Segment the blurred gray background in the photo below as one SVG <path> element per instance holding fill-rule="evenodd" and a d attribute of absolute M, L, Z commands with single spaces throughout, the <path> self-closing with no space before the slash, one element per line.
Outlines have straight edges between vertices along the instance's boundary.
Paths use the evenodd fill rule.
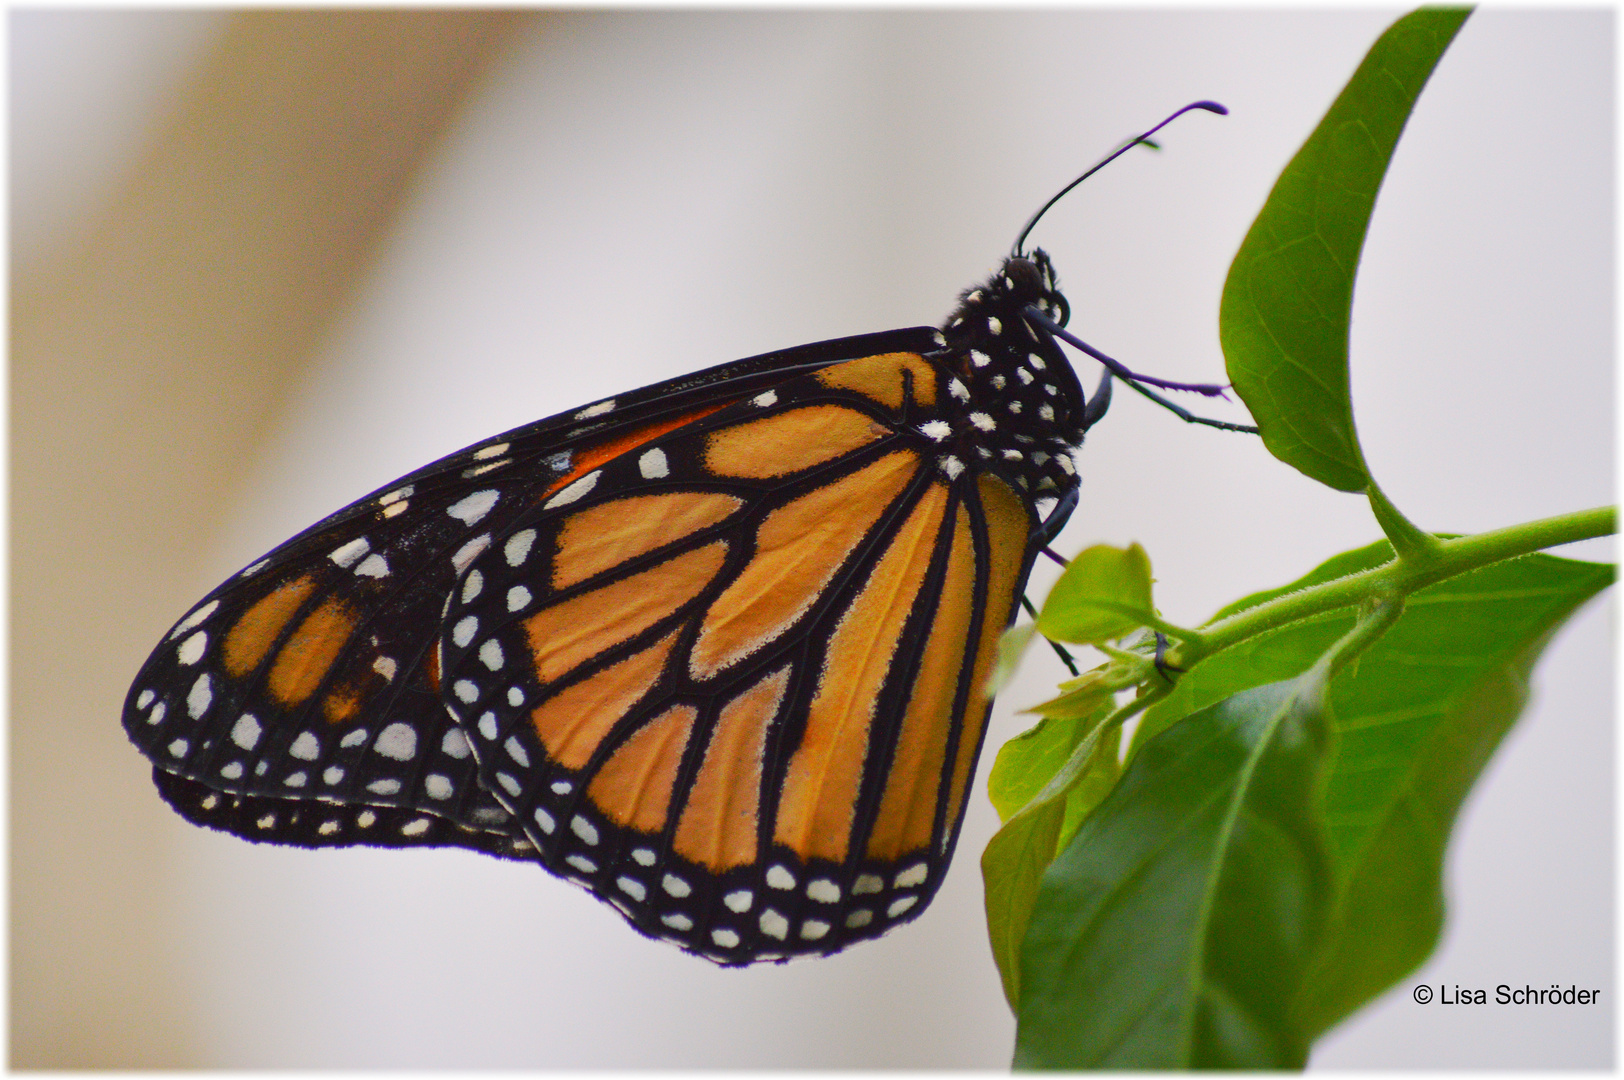
<path fill-rule="evenodd" d="M 1145 371 L 1196 381 L 1220 377 L 1215 314 L 1227 264 L 1273 180 L 1396 10 L 1227 12 L 1081 10 L 1028 13 L 639 13 L 11 11 L 11 1049 L 13 1066 L 1006 1067 L 1014 1033 L 986 944 L 977 856 L 997 824 L 980 775 L 954 869 L 930 913 L 885 939 L 823 961 L 727 972 L 631 933 L 613 911 L 537 869 L 460 852 L 300 851 L 255 846 L 188 826 L 163 806 L 117 722 L 123 691 L 148 649 L 196 596 L 288 535 L 391 477 L 498 430 L 657 379 L 804 341 L 941 320 L 959 291 L 990 271 L 1040 202 L 1119 141 L 1197 97 L 1222 100 L 1232 116 L 1190 115 L 1165 132 L 1164 151 L 1132 153 L 1061 202 L 1033 239 L 1053 253 L 1084 338 Z M 1614 29 L 1611 11 L 1480 11 L 1469 20 L 1423 95 L 1380 197 L 1359 279 L 1353 337 L 1355 407 L 1372 468 L 1395 503 L 1426 529 L 1471 532 L 1612 501 L 1614 489 Z M 1610 1067 L 1613 1061 L 1613 614 L 1604 598 L 1561 632 L 1536 675 L 1535 701 L 1470 798 L 1450 853 L 1445 941 L 1424 970 L 1321 1042 L 1315 1067 Z M 1379 535 L 1365 505 L 1275 464 L 1253 440 L 1183 425 L 1125 393 L 1089 442 L 1082 505 L 1057 547 L 1141 541 L 1153 557 L 1163 613 L 1186 624 Z M 1605 990 L 1598 1008 L 1420 1007 L 1408 994 L 1415 981 L 1466 986 L 1576 984 Z M 1015 710 L 1045 697 L 1061 669 L 1036 651 L 995 708 L 989 748 L 1027 726 Z M 1600 540 L 1563 553 L 1611 559 Z"/>

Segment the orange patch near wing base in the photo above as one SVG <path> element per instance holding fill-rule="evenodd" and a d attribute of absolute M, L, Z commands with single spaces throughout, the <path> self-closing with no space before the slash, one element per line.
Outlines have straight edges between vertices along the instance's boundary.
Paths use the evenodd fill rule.
<path fill-rule="evenodd" d="M 790 669 L 786 667 L 764 678 L 728 702 L 721 711 L 676 831 L 672 847 L 677 853 L 718 873 L 756 861 L 758 848 L 759 802 L 767 730 L 778 712 L 787 686 Z"/>
<path fill-rule="evenodd" d="M 947 821 L 950 837 L 952 824 L 956 820 L 985 726 L 989 703 L 985 687 L 999 637 L 1008 626 L 1016 597 L 1032 522 L 1024 503 L 1011 487 L 995 477 L 983 474 L 978 480 L 990 548 L 986 603 L 967 704 L 952 774 Z"/>
<path fill-rule="evenodd" d="M 349 606 L 331 598 L 321 604 L 305 618 L 284 643 L 273 662 L 266 686 L 279 703 L 288 706 L 300 704 L 314 693 L 353 633 L 359 617 Z"/>
<path fill-rule="evenodd" d="M 925 649 L 901 726 L 879 809 L 865 849 L 871 860 L 896 861 L 907 853 L 928 847 L 933 830 L 950 730 L 955 718 L 953 708 L 967 649 L 974 600 L 975 558 L 967 510 L 961 505 L 957 510 L 947 565 Z"/>
<path fill-rule="evenodd" d="M 547 699 L 532 710 L 532 724 L 538 737 L 554 760 L 572 770 L 584 767 L 599 744 L 617 722 L 645 697 L 662 673 L 678 632 L 674 631 L 655 644 L 616 663 Z"/>
<path fill-rule="evenodd" d="M 877 701 L 895 658 L 897 644 L 924 580 L 945 511 L 948 489 L 937 483 L 927 489 L 875 566 L 861 591 L 842 616 L 829 643 L 825 667 L 809 710 L 801 742 L 791 759 L 781 792 L 774 837 L 806 859 L 845 860 Z"/>
<path fill-rule="evenodd" d="M 870 444 L 890 433 L 888 429 L 860 411 L 831 404 L 799 408 L 719 429 L 705 438 L 704 466 L 714 474 L 727 477 L 765 479 L 783 476 L 827 462 Z"/>
<path fill-rule="evenodd" d="M 893 410 L 901 410 L 904 400 L 904 372 L 911 374 L 913 399 L 929 407 L 936 403 L 937 373 L 930 363 L 915 353 L 889 353 L 852 360 L 823 369 L 817 373 L 817 378 L 826 386 L 854 391 Z"/>
<path fill-rule="evenodd" d="M 602 444 L 586 446 L 572 453 L 568 471 L 542 492 L 540 497 L 544 499 L 597 467 L 670 431 L 695 421 L 732 404 L 731 400 L 698 409 L 680 416 L 655 422 Z"/>
<path fill-rule="evenodd" d="M 588 795 L 610 821 L 645 833 L 656 833 L 664 829 L 678 769 L 697 714 L 695 707 L 683 705 L 668 709 L 638 730 L 609 757 L 588 787 Z"/>
<path fill-rule="evenodd" d="M 744 505 L 742 499 L 720 493 L 678 492 L 667 494 L 631 496 L 600 504 L 569 516 L 558 534 L 551 581 L 555 589 L 564 589 L 701 530 L 720 523 Z"/>
<path fill-rule="evenodd" d="M 837 571 L 917 471 L 920 461 L 914 453 L 895 453 L 794 500 L 769 514 L 757 530 L 755 557 L 707 610 L 689 659 L 694 678 L 706 679 L 779 637 L 808 610 Z"/>
<path fill-rule="evenodd" d="M 222 662 L 227 674 L 239 678 L 252 670 L 266 655 L 283 628 L 316 587 L 316 578 L 309 573 L 276 588 L 249 607 L 226 634 L 222 647 Z"/>
<path fill-rule="evenodd" d="M 728 545 L 719 541 L 667 560 L 639 573 L 544 608 L 525 621 L 537 680 L 545 684 L 559 679 L 606 650 L 646 630 L 698 595 L 721 570 Z"/>

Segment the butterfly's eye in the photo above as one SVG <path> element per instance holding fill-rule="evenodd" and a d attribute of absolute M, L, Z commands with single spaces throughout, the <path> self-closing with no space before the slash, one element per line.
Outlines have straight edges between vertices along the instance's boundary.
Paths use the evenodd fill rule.
<path fill-rule="evenodd" d="M 1034 261 L 1025 257 L 1017 257 L 1007 261 L 1004 268 L 1005 276 L 1010 280 L 1013 293 L 1022 296 L 1036 296 L 1042 293 L 1044 286 L 1042 274 Z"/>

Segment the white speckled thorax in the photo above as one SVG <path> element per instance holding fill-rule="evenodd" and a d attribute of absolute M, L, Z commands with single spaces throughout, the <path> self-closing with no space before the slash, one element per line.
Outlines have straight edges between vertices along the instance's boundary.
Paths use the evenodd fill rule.
<path fill-rule="evenodd" d="M 925 433 L 943 443 L 943 449 L 961 456 L 975 455 L 983 468 L 1003 476 L 1034 498 L 1058 497 L 1078 485 L 1071 453 L 1082 443 L 1084 396 L 1073 369 L 1051 336 L 1032 327 L 1022 313 L 1030 305 L 1063 326 L 1070 310 L 1058 288 L 1048 256 L 1040 249 L 1027 256 L 1010 258 L 987 282 L 966 292 L 942 330 L 947 346 L 931 358 L 951 368 L 962 382 L 965 393 L 954 392 L 949 404 L 951 436 L 944 430 Z"/>

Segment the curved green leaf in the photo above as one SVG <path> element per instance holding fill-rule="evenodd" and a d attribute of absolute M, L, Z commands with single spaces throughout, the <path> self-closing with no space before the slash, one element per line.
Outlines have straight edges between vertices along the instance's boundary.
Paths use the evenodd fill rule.
<path fill-rule="evenodd" d="M 1349 391 L 1348 338 L 1355 274 L 1375 198 L 1403 128 L 1428 77 L 1469 11 L 1422 9 L 1400 19 L 1379 38 L 1325 116 L 1283 172 L 1236 255 L 1225 284 L 1220 311 L 1220 337 L 1229 378 L 1255 418 L 1269 452 L 1320 482 L 1343 491 L 1363 491 L 1370 481 L 1357 440 Z"/>
<path fill-rule="evenodd" d="M 1308 1043 L 1291 1023 L 1290 1007 L 1316 953 L 1334 895 L 1320 811 L 1320 791 L 1331 739 L 1322 677 L 1317 669 L 1302 678 L 1250 690 L 1217 703 L 1151 740 L 1044 876 L 1023 943 L 1015 1065 L 1028 1068 L 1299 1068 L 1306 1060 Z"/>
<path fill-rule="evenodd" d="M 1019 999 L 1019 956 L 1032 906 L 1044 872 L 1087 814 L 1109 791 L 1119 776 L 1120 727 L 1102 731 L 1099 724 L 1111 711 L 1108 701 L 1087 721 L 1047 720 L 1001 747 L 989 779 L 990 794 L 1005 823 L 988 844 L 981 858 L 989 935 L 1007 999 L 1013 1010 Z"/>
<path fill-rule="evenodd" d="M 1310 1037 L 1323 1031 L 1418 966 L 1435 946 L 1442 920 L 1441 865 L 1460 804 L 1521 708 L 1531 668 L 1545 644 L 1571 613 L 1614 580 L 1614 567 L 1539 554 L 1485 568 L 1422 590 L 1409 598 L 1403 618 L 1330 686 L 1339 747 L 1326 787 L 1325 810 L 1338 886 L 1338 899 L 1317 971 L 1293 1007 L 1295 1022 Z M 1349 612 L 1299 622 L 1217 655 L 1189 672 L 1170 696 L 1147 711 L 1134 743 L 1142 754 L 1154 734 L 1230 695 L 1304 669 L 1353 624 Z M 1385 542 L 1339 555 L 1285 588 L 1256 594 L 1224 609 L 1227 616 L 1278 595 L 1386 562 L 1392 551 Z"/>
<path fill-rule="evenodd" d="M 1037 620 L 1038 630 L 1053 640 L 1082 644 L 1096 644 L 1125 636 L 1154 618 L 1151 594 L 1152 579 L 1149 558 L 1137 542 L 1124 550 L 1106 545 L 1093 545 L 1072 559 L 1048 595 Z"/>

